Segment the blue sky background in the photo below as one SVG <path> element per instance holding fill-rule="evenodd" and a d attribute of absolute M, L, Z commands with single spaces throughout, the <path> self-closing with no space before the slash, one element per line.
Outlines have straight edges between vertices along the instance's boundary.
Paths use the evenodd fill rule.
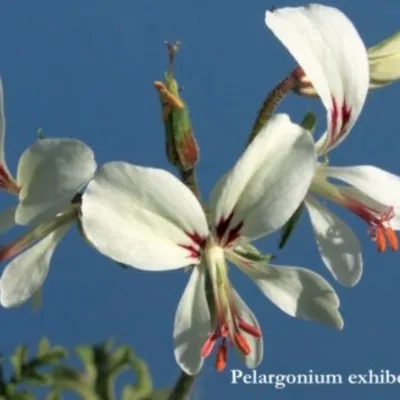
<path fill-rule="evenodd" d="M 201 147 L 201 158 L 198 173 L 203 196 L 207 196 L 219 176 L 232 166 L 242 151 L 255 116 L 267 92 L 295 66 L 293 60 L 264 24 L 264 11 L 273 6 L 300 5 L 295 1 L 190 2 L 182 0 L 156 1 L 105 0 L 79 1 L 25 1 L 3 2 L 0 14 L 0 74 L 4 81 L 7 128 L 6 153 L 10 169 L 15 172 L 19 156 L 35 139 L 36 129 L 41 126 L 47 136 L 80 138 L 94 148 L 99 164 L 113 160 L 124 160 L 139 164 L 173 169 L 166 163 L 158 97 L 152 85 L 153 80 L 162 78 L 167 62 L 163 40 L 181 39 L 183 48 L 177 58 L 176 76 L 185 89 L 183 95 L 190 106 L 194 129 Z M 149 364 L 157 387 L 171 385 L 180 373 L 173 358 L 172 331 L 174 313 L 188 276 L 182 272 L 152 273 L 121 269 L 86 246 L 74 228 L 56 250 L 44 289 L 43 305 L 39 312 L 32 313 L 30 303 L 18 309 L 0 310 L 0 350 L 7 354 L 22 341 L 33 347 L 44 334 L 53 342 L 71 348 L 76 344 L 100 342 L 113 335 L 118 344 L 130 343 Z M 290 318 L 275 308 L 244 278 L 233 273 L 233 281 L 262 324 L 266 354 L 259 373 L 303 373 L 311 369 L 319 373 L 367 373 L 368 369 L 388 369 L 400 375 L 399 354 L 400 321 L 398 317 L 400 269 L 399 255 L 392 253 L 379 254 L 367 236 L 365 224 L 349 214 L 339 211 L 361 239 L 365 262 L 365 273 L 359 285 L 351 290 L 335 286 L 340 294 L 345 327 L 340 333 L 319 325 Z M 340 165 L 372 164 L 399 174 L 399 146 L 400 122 L 398 110 L 400 83 L 370 94 L 360 119 L 343 146 L 331 154 L 331 162 Z M 382 396 L 386 399 L 397 399 L 400 386 L 293 386 L 280 391 L 265 385 L 230 385 L 230 370 L 217 374 L 210 358 L 201 374 L 194 389 L 195 399 L 220 400 L 221 394 L 233 400 L 245 398 L 296 399 L 335 399 L 339 396 L 372 399 Z M 368 47 L 399 30 L 400 5 L 397 0 L 374 1 L 366 0 L 339 0 L 324 3 L 339 7 L 353 20 Z M 278 263 L 309 267 L 331 279 L 319 258 L 308 218 L 304 217 L 284 252 L 278 254 Z M 324 114 L 318 100 L 304 99 L 291 95 L 279 108 L 299 122 L 306 111 L 317 112 L 319 117 L 318 133 L 325 128 Z M 263 251 L 276 251 L 277 240 L 275 236 L 261 243 Z M 234 356 L 229 361 L 229 368 L 241 368 Z M 13 201 L 3 194 L 1 202 L 5 207 Z M 6 243 L 15 233 L 2 239 Z"/>

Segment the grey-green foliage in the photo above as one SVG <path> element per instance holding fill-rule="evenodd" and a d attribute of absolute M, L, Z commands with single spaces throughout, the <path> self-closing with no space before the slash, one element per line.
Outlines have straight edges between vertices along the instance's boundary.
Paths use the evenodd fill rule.
<path fill-rule="evenodd" d="M 60 346 L 51 346 L 48 339 L 44 338 L 39 342 L 36 354 L 32 356 L 29 355 L 27 347 L 23 345 L 18 346 L 8 360 L 12 371 L 8 374 L 4 373 L 7 366 L 5 357 L 0 358 L 0 400 L 36 400 L 35 387 L 41 387 L 47 390 L 46 400 L 62 400 L 65 392 L 74 392 L 81 400 L 116 400 L 115 381 L 122 372 L 129 371 L 132 375 L 133 384 L 127 384 L 122 390 L 121 400 L 166 400 L 169 394 L 170 389 L 153 390 L 152 380 L 146 363 L 134 354 L 133 350 L 128 345 L 122 345 L 114 348 L 111 340 L 99 345 L 87 345 L 77 346 L 75 351 L 83 366 L 82 371 L 67 364 L 68 351 Z"/>

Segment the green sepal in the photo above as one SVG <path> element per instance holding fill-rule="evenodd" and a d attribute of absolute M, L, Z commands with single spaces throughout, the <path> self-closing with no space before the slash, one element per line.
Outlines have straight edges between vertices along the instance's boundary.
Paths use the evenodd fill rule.
<path fill-rule="evenodd" d="M 304 207 L 304 203 L 303 201 L 294 213 L 286 223 L 281 230 L 280 239 L 279 243 L 278 248 L 281 249 L 287 244 L 288 240 L 292 233 L 293 233 L 294 229 L 298 222 Z"/>

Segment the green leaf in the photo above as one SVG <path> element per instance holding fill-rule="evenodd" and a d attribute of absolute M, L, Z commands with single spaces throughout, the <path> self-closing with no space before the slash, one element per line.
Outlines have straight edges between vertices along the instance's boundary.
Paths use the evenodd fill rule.
<path fill-rule="evenodd" d="M 57 363 L 67 356 L 67 352 L 64 348 L 60 347 L 54 347 L 45 354 L 40 357 L 37 358 L 35 362 L 38 366 L 43 365 L 51 364 L 55 364 Z"/>
<path fill-rule="evenodd" d="M 39 342 L 38 346 L 37 355 L 38 357 L 42 357 L 43 355 L 47 354 L 51 347 L 49 340 L 47 338 L 43 337 Z"/>
<path fill-rule="evenodd" d="M 31 384 L 39 386 L 44 386 L 50 384 L 52 380 L 50 374 L 40 372 L 33 370 L 29 370 L 31 371 L 25 371 L 23 376 L 23 380 Z"/>
<path fill-rule="evenodd" d="M 48 394 L 46 398 L 46 400 L 62 400 L 63 398 L 60 389 L 52 389 Z"/>
<path fill-rule="evenodd" d="M 290 219 L 288 220 L 281 230 L 280 240 L 278 245 L 279 249 L 281 249 L 287 244 L 288 240 L 293 232 L 295 227 L 296 226 L 298 222 L 304 207 L 304 203 L 302 202 Z"/>
<path fill-rule="evenodd" d="M 20 345 L 22 346 L 18 346 L 14 352 L 14 354 L 10 357 L 10 361 L 14 369 L 14 375 L 16 379 L 17 380 L 21 379 L 25 362 L 28 355 L 27 347 L 24 345 Z"/>

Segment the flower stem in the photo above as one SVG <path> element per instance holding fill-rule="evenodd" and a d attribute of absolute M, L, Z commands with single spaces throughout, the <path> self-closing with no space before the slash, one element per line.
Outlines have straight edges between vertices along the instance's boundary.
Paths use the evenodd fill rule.
<path fill-rule="evenodd" d="M 267 95 L 259 112 L 253 126 L 251 133 L 249 137 L 248 143 L 249 145 L 261 130 L 264 125 L 269 119 L 272 115 L 274 111 L 279 104 L 286 96 L 289 92 L 295 89 L 298 83 L 298 79 L 295 75 L 296 70 L 291 73 L 284 79 Z"/>
<path fill-rule="evenodd" d="M 196 173 L 195 168 L 192 168 L 188 170 L 180 169 L 180 172 L 181 178 L 183 182 L 188 188 L 192 190 L 192 191 L 198 199 L 200 201 L 201 201 L 201 197 L 197 182 L 197 177 Z"/>
<path fill-rule="evenodd" d="M 182 371 L 172 391 L 167 400 L 186 400 L 194 382 L 196 377 L 195 375 L 189 375 Z"/>

